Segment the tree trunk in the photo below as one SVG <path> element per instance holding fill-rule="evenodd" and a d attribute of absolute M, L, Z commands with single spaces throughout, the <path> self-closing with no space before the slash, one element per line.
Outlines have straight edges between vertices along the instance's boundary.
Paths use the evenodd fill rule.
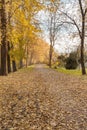
<path fill-rule="evenodd" d="M 17 71 L 16 64 L 15 60 L 12 60 L 12 64 L 13 72 Z"/>
<path fill-rule="evenodd" d="M 30 53 L 29 65 L 31 65 L 32 64 L 33 52 Z"/>
<path fill-rule="evenodd" d="M 84 58 L 84 45 L 85 33 L 85 17 L 83 15 L 82 22 L 82 29 L 81 42 L 81 65 L 82 71 L 82 75 L 85 75 L 86 73 L 85 65 L 84 61 L 85 63 Z"/>
<path fill-rule="evenodd" d="M 23 66 L 23 60 L 21 58 L 20 63 L 19 69 L 20 67 L 20 70 Z"/>
<path fill-rule="evenodd" d="M 28 66 L 28 58 L 26 58 L 26 69 Z"/>
<path fill-rule="evenodd" d="M 28 49 L 28 45 L 27 43 L 26 50 L 26 69 L 28 66 L 28 54 L 29 56 Z"/>
<path fill-rule="evenodd" d="M 8 54 L 7 50 L 8 52 L 7 45 L 7 38 L 6 34 L 7 34 L 6 26 L 7 22 L 6 24 L 6 19 L 5 6 L 5 0 L 1 0 L 1 5 L 0 3 L 1 10 L 0 8 L 1 20 L 1 75 L 7 75 L 8 74 L 7 67 L 7 52 Z"/>
<path fill-rule="evenodd" d="M 1 75 L 7 75 L 8 74 L 7 67 L 7 47 L 6 43 L 3 43 L 2 41 L 1 50 Z"/>
<path fill-rule="evenodd" d="M 53 47 L 54 46 L 50 45 L 49 58 L 49 66 L 51 69 L 52 65 L 52 59 Z"/>
<path fill-rule="evenodd" d="M 1 44 L 0 46 L 0 76 L 1 74 Z"/>
<path fill-rule="evenodd" d="M 11 71 L 11 58 L 9 53 L 11 49 L 11 44 L 9 40 L 8 42 L 8 46 L 7 44 L 8 48 L 8 53 L 7 57 L 8 67 L 8 73 L 12 72 Z M 10 6 L 8 13 L 8 14 L 7 20 L 8 18 L 7 22 L 8 26 L 8 31 L 11 32 L 11 16 L 10 18 L 11 14 L 11 10 L 12 0 L 10 0 L 9 3 L 9 8 Z"/>
<path fill-rule="evenodd" d="M 10 44 L 8 40 L 8 53 L 7 57 L 8 67 L 8 73 L 12 72 L 11 71 L 11 61 L 10 57 L 9 52 L 11 48 L 10 49 Z"/>
<path fill-rule="evenodd" d="M 82 75 L 86 74 L 85 66 L 84 59 L 84 48 L 81 40 L 81 65 L 82 71 Z"/>

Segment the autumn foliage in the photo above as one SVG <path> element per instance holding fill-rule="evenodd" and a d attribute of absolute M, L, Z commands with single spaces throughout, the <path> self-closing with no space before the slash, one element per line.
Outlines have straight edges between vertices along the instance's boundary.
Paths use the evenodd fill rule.
<path fill-rule="evenodd" d="M 43 9 L 43 7 L 40 1 L 34 0 L 24 0 L 26 1 L 18 0 L 20 1 L 13 0 L 15 1 L 9 0 L 10 1 L 1 0 L 0 7 L 0 12 L 1 10 L 0 17 L 0 22 L 1 26 L 0 30 L 1 38 L 0 36 L 1 42 L 1 57 L 0 61 L 1 61 L 0 65 L 1 71 L 1 75 L 6 75 L 10 72 L 12 71 L 16 71 L 18 67 L 22 67 L 23 65 L 23 60 L 26 59 L 26 64 L 28 64 L 28 53 L 32 53 L 30 52 L 32 51 L 28 52 L 30 50 L 28 49 L 33 50 L 35 47 L 35 39 L 39 37 L 39 35 L 38 35 L 41 31 L 40 27 L 36 18 L 36 16 L 41 9 Z M 35 51 L 34 53 L 36 53 Z M 29 48 L 30 47 L 32 48 Z"/>

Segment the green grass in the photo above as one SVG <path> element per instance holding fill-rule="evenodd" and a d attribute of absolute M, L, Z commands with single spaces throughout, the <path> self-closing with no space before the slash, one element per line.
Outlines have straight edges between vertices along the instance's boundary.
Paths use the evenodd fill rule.
<path fill-rule="evenodd" d="M 60 67 L 54 70 L 56 70 L 57 71 L 65 74 L 78 75 L 79 76 L 80 75 L 81 76 L 82 75 L 81 70 L 76 70 L 78 69 L 74 70 L 68 70 L 64 68 L 60 68 Z"/>
<path fill-rule="evenodd" d="M 35 65 L 30 65 L 32 66 L 28 66 L 27 69 L 29 70 L 33 70 L 34 66 Z"/>
<path fill-rule="evenodd" d="M 32 65 L 28 66 L 27 68 L 25 67 L 18 70 L 24 72 L 28 71 L 32 71 L 34 67 L 34 65 Z"/>

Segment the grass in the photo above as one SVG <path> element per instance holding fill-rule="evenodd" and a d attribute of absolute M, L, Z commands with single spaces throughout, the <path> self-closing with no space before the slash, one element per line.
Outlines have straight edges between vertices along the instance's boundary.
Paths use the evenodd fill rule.
<path fill-rule="evenodd" d="M 34 66 L 35 65 L 30 65 L 32 66 L 28 66 L 27 69 L 29 70 L 33 70 Z"/>
<path fill-rule="evenodd" d="M 81 70 L 75 69 L 77 70 L 68 70 L 64 68 L 58 67 L 60 68 L 55 69 L 56 71 L 66 74 L 76 75 L 81 76 L 82 75 Z"/>
<path fill-rule="evenodd" d="M 31 65 L 26 68 L 27 67 L 25 67 L 21 69 L 18 70 L 20 71 L 24 71 L 22 72 L 26 71 L 24 72 L 28 71 L 32 71 L 34 67 L 34 65 Z"/>

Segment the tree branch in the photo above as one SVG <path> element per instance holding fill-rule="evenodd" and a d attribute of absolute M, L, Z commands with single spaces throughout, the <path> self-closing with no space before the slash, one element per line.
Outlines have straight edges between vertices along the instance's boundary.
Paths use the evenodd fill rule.
<path fill-rule="evenodd" d="M 84 14 L 82 4 L 81 0 L 78 0 L 81 12 L 83 18 Z"/>
<path fill-rule="evenodd" d="M 75 25 L 79 33 L 80 39 L 82 37 L 81 32 L 77 23 L 76 22 L 72 17 L 70 17 L 68 14 L 60 10 L 59 10 L 60 12 L 63 13 L 65 16 L 68 17 L 72 22 L 67 22 L 67 23 L 70 23 L 72 24 Z M 73 23 L 72 23 L 73 22 Z"/>
<path fill-rule="evenodd" d="M 20 5 L 19 5 L 10 16 L 10 19 L 14 14 L 21 6 L 22 5 Z"/>

